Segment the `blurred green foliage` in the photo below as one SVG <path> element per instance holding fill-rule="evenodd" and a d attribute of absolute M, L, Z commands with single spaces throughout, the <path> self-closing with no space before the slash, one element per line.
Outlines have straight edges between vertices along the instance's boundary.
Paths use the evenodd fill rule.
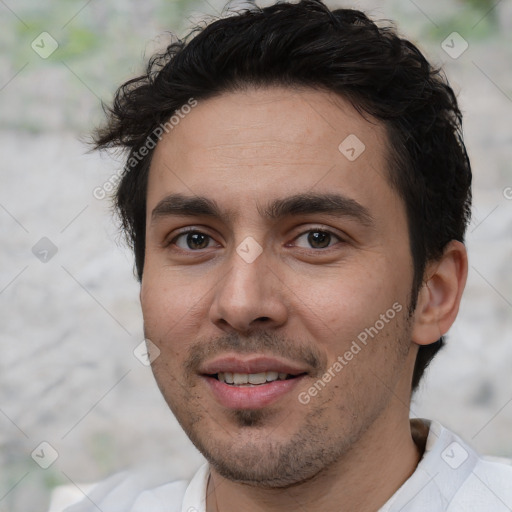
<path fill-rule="evenodd" d="M 95 462 L 97 468 L 104 474 L 114 471 L 119 461 L 118 458 L 118 450 L 116 450 L 117 445 L 116 444 L 115 439 L 111 432 L 93 432 L 90 437 L 87 448 L 87 453 L 91 454 Z"/>
<path fill-rule="evenodd" d="M 11 7 L 15 14 L 4 8 L 0 19 L 1 87 L 23 70 L 16 80 L 19 88 L 16 92 L 27 98 L 23 105 L 30 113 L 24 116 L 17 115 L 21 105 L 6 98 L 10 91 L 15 92 L 13 83 L 7 87 L 3 105 L 4 123 L 9 127 L 37 132 L 45 129 L 43 122 L 52 127 L 63 126 L 78 130 L 85 129 L 100 118 L 99 97 L 108 103 L 119 84 L 142 72 L 150 55 L 170 42 L 170 32 L 183 37 L 198 20 L 196 14 L 218 16 L 228 0 L 148 0 L 144 2 L 84 2 L 80 0 L 54 0 L 44 3 L 32 3 L 28 0 L 20 0 Z M 410 28 L 415 41 L 436 47 L 454 30 L 471 42 L 492 38 L 498 25 L 498 0 L 455 0 L 446 4 L 443 15 L 433 14 L 434 23 L 418 12 L 411 16 L 411 4 L 397 2 L 390 6 L 390 17 L 403 14 L 405 21 L 401 26 Z M 48 32 L 60 45 L 48 59 L 41 59 L 31 48 L 31 43 L 43 32 Z M 62 105 L 60 118 L 41 114 L 45 104 L 57 101 Z M 50 92 L 57 89 L 61 97 L 57 98 Z M 431 13 L 426 3 L 424 12 Z"/>
<path fill-rule="evenodd" d="M 498 25 L 498 17 L 496 7 L 499 2 L 495 0 L 460 0 L 455 4 L 455 8 L 449 9 L 447 16 L 440 19 L 437 17 L 435 25 L 432 23 L 425 24 L 420 30 L 419 38 L 427 37 L 431 41 L 436 43 L 455 31 L 462 35 L 465 39 L 473 41 L 485 40 L 491 37 L 496 33 Z"/>
<path fill-rule="evenodd" d="M 463 1 L 471 6 L 476 9 L 486 12 L 492 9 L 499 3 L 497 0 L 463 0 Z"/>

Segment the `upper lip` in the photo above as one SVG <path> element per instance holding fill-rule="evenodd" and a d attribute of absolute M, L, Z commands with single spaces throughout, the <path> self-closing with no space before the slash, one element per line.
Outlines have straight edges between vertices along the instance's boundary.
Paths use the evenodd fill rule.
<path fill-rule="evenodd" d="M 242 357 L 238 355 L 224 355 L 207 362 L 201 367 L 199 373 L 210 375 L 228 372 L 234 373 L 253 374 L 271 371 L 293 375 L 297 375 L 307 373 L 308 369 L 278 358 L 265 356 L 258 356 Z"/>

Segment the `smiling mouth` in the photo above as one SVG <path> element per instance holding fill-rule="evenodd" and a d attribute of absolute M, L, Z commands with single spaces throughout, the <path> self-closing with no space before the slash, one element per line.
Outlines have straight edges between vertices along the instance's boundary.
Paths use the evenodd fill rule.
<path fill-rule="evenodd" d="M 219 372 L 208 376 L 215 378 L 221 382 L 233 386 L 244 386 L 248 387 L 264 385 L 265 384 L 276 381 L 289 380 L 306 374 L 304 373 L 295 375 L 274 371 L 266 371 L 268 372 L 250 373 Z"/>

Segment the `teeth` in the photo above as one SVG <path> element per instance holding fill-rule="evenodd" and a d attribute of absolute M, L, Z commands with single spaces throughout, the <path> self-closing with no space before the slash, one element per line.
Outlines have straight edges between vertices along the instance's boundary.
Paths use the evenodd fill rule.
<path fill-rule="evenodd" d="M 247 374 L 234 373 L 233 376 L 235 386 L 236 385 L 247 384 L 248 382 L 249 375 Z"/>
<path fill-rule="evenodd" d="M 274 371 L 268 371 L 255 374 L 249 374 L 225 372 L 221 372 L 217 374 L 218 380 L 229 384 L 238 385 L 258 385 L 278 380 L 285 380 L 288 376 L 288 374 Z"/>
<path fill-rule="evenodd" d="M 262 384 L 266 382 L 266 374 L 264 371 L 263 373 L 253 374 L 249 374 L 249 378 L 248 376 L 249 383 L 254 384 Z"/>

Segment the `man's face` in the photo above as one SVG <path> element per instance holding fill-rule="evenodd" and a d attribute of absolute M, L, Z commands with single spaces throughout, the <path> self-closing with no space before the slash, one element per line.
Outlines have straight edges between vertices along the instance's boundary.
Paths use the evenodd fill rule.
<path fill-rule="evenodd" d="M 406 413 L 415 350 L 411 350 L 409 309 L 413 272 L 404 205 L 387 180 L 386 157 L 389 145 L 382 125 L 365 120 L 349 103 L 329 93 L 304 89 L 267 88 L 226 94 L 201 102 L 156 146 L 148 182 L 146 251 L 141 296 L 146 337 L 161 351 L 153 363 L 154 374 L 164 397 L 187 434 L 220 474 L 233 480 L 267 486 L 284 486 L 310 478 L 345 454 L 379 426 L 393 425 L 392 418 Z M 201 197 L 211 202 L 193 205 Z M 180 201 L 165 199 L 180 194 Z M 213 202 L 221 216 L 213 215 Z"/>

